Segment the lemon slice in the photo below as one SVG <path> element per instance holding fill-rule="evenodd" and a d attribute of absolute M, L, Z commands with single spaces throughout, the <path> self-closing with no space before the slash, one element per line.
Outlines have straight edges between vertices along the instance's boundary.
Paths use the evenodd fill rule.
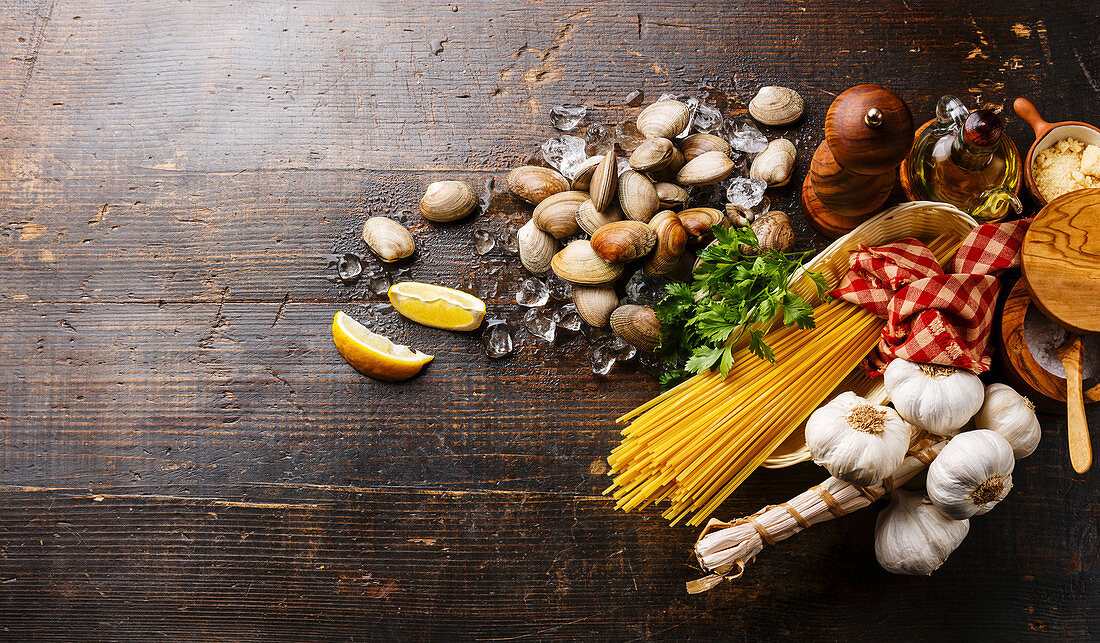
<path fill-rule="evenodd" d="M 402 282 L 392 286 L 388 292 L 389 299 L 396 310 L 409 319 L 423 325 L 447 330 L 464 331 L 474 330 L 480 325 L 485 315 L 485 303 L 477 297 L 462 291 L 435 285 L 417 282 Z"/>
<path fill-rule="evenodd" d="M 392 382 L 405 380 L 417 374 L 435 356 L 412 350 L 407 346 L 395 344 L 389 339 L 373 332 L 351 317 L 341 312 L 337 312 L 332 323 L 333 340 L 339 352 L 352 367 L 364 374 L 381 381 Z"/>

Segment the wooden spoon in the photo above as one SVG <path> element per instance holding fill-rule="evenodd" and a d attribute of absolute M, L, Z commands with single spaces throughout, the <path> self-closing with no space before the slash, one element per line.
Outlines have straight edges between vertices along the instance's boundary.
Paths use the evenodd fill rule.
<path fill-rule="evenodd" d="M 1085 414 L 1084 406 L 1081 353 L 1082 341 L 1077 334 L 1067 333 L 1065 341 L 1054 349 L 1054 354 L 1061 360 L 1066 372 L 1068 441 L 1071 464 L 1076 472 L 1080 474 L 1087 472 L 1091 465 L 1092 455 L 1090 437 Z"/>

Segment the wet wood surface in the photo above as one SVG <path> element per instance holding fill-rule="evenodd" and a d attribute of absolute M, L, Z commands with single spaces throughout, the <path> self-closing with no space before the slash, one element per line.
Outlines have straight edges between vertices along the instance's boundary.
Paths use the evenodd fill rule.
<path fill-rule="evenodd" d="M 383 300 L 366 287 L 335 284 L 326 259 L 333 252 L 365 251 L 357 234 L 366 215 L 413 208 L 425 184 L 440 178 L 499 179 L 552 133 L 545 114 L 554 103 L 586 103 L 594 122 L 615 123 L 637 112 L 623 103 L 629 92 L 699 92 L 736 114 L 761 84 L 787 84 L 805 96 L 809 115 L 790 133 L 801 150 L 793 186 L 800 185 L 831 97 L 854 83 L 879 82 L 898 90 L 922 122 L 942 92 L 997 106 L 1028 95 L 1048 120 L 1100 121 L 1100 12 L 1088 3 L 954 4 L 888 0 L 867 4 L 767 2 L 235 2 L 8 1 L 0 3 L 0 258 L 0 637 L 7 639 L 325 640 L 750 639 L 790 636 L 834 639 L 1095 638 L 1099 629 L 1097 469 L 1078 477 L 1069 468 L 1064 417 L 1043 416 L 1045 437 L 1036 454 L 1018 464 L 1013 493 L 993 513 L 973 520 L 968 540 L 932 578 L 890 577 L 873 561 L 873 510 L 829 523 L 761 554 L 743 578 L 702 596 L 686 596 L 695 529 L 668 526 L 654 511 L 620 514 L 604 496 L 606 455 L 618 440 L 612 419 L 658 391 L 652 379 L 629 364 L 603 379 L 590 374 L 586 347 L 578 340 L 551 347 L 521 335 L 517 355 L 490 361 L 476 336 L 442 332 L 381 315 L 380 328 L 438 357 L 420 377 L 399 386 L 374 382 L 349 369 L 332 347 L 328 326 L 336 309 L 372 318 Z M 485 295 L 492 314 L 520 317 L 511 295 L 523 277 L 518 261 L 496 251 L 479 260 L 470 235 L 477 223 L 498 231 L 526 215 L 521 203 L 500 193 L 479 220 L 437 227 L 410 219 L 420 251 L 404 269 L 409 278 L 461 286 Z M 756 474 L 718 513 L 729 519 L 786 499 L 824 477 L 821 468 L 807 465 Z M 796 213 L 800 247 L 825 246 Z M 1031 133 L 1011 114 L 1007 129 L 1025 150 Z M 772 199 L 795 214 L 796 188 L 787 187 Z"/>

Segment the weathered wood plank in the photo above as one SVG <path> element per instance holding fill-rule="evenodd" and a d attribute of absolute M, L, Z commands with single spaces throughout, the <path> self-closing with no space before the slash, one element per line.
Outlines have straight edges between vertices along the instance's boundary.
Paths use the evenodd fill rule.
<path fill-rule="evenodd" d="M 622 515 L 603 497 L 605 456 L 618 439 L 611 419 L 657 391 L 646 375 L 621 368 L 608 380 L 592 377 L 580 343 L 540 348 L 528 337 L 516 357 L 487 360 L 475 338 L 383 319 L 386 331 L 439 355 L 423 375 L 399 387 L 372 382 L 347 368 L 331 346 L 327 325 L 337 308 L 364 316 L 382 298 L 332 282 L 325 255 L 364 249 L 358 236 L 363 217 L 413 207 L 426 183 L 439 178 L 497 179 L 551 134 L 545 110 L 559 102 L 586 102 L 598 122 L 615 123 L 637 112 L 622 103 L 628 92 L 703 91 L 730 113 L 742 110 L 758 84 L 782 83 L 807 97 L 808 118 L 791 131 L 805 168 L 832 95 L 857 82 L 883 82 L 898 90 L 921 119 L 944 91 L 999 105 L 1027 94 L 1048 117 L 1099 121 L 1100 37 L 1094 5 L 928 6 L 910 2 L 582 3 L 216 2 L 204 4 L 45 1 L 4 3 L 0 27 L 0 350 L 0 627 L 4 638 L 186 639 L 663 638 L 1017 638 L 1030 633 L 1089 639 L 1098 628 L 1096 475 L 1070 476 L 1062 418 L 1044 417 L 1045 442 L 1018 470 L 1012 495 L 997 511 L 975 520 L 966 543 L 930 580 L 888 576 L 872 560 L 873 511 L 836 521 L 762 554 L 745 578 L 699 598 L 684 596 L 694 530 L 668 527 L 653 511 Z M 492 311 L 519 317 L 511 295 L 523 272 L 499 254 L 485 266 L 472 253 L 472 222 L 433 228 L 411 218 L 421 253 L 407 267 L 410 278 L 457 285 L 485 295 Z M 819 467 L 757 472 L 719 514 L 729 519 L 787 498 L 823 477 Z M 519 202 L 499 194 L 482 222 L 498 230 L 524 216 Z M 796 215 L 800 248 L 824 244 Z M 1009 131 L 1022 147 L 1031 141 L 1025 125 L 1010 116 Z M 772 196 L 776 205 L 796 213 L 793 187 Z"/>

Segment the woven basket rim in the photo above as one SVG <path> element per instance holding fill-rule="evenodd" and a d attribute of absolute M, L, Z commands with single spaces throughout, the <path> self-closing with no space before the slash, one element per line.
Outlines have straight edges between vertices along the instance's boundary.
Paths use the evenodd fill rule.
<path fill-rule="evenodd" d="M 869 231 L 876 231 L 888 221 L 902 217 L 913 217 L 932 213 L 954 219 L 969 231 L 978 226 L 978 222 L 967 214 L 951 204 L 931 201 L 915 201 L 901 204 L 890 208 L 872 217 L 841 237 L 837 239 L 807 262 L 791 279 L 792 284 L 804 277 L 806 271 L 818 264 L 830 263 L 843 258 L 846 264 L 849 251 L 844 248 L 861 245 L 878 245 L 903 238 L 911 235 L 901 235 L 887 241 L 859 241 L 870 236 Z M 807 447 L 803 444 L 799 448 L 781 453 L 777 450 L 762 464 L 767 468 L 785 468 L 811 459 Z M 950 228 L 941 226 L 941 232 Z M 885 397 L 877 396 L 884 401 Z"/>

